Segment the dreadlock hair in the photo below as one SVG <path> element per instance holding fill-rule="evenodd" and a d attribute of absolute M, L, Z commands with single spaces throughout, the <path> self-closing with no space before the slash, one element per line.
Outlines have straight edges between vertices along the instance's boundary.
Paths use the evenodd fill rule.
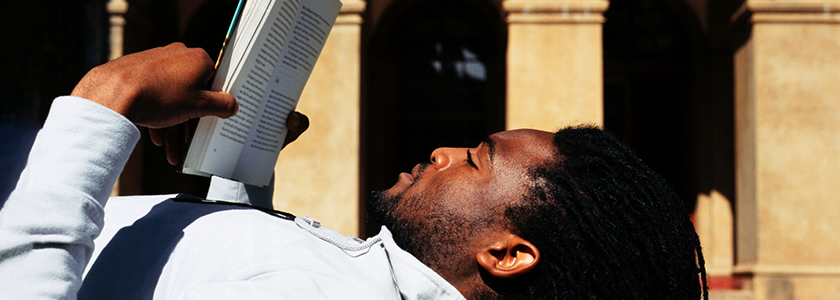
<path fill-rule="evenodd" d="M 505 215 L 515 232 L 535 245 L 541 253 L 540 261 L 533 271 L 511 282 L 490 284 L 503 298 L 514 299 L 687 299 L 708 298 L 704 261 L 698 237 L 683 204 L 666 182 L 639 159 L 625 146 L 610 135 L 595 127 L 584 126 L 566 128 L 558 131 L 553 138 L 556 154 L 553 160 L 529 170 L 533 184 L 521 204 L 507 208 Z"/>

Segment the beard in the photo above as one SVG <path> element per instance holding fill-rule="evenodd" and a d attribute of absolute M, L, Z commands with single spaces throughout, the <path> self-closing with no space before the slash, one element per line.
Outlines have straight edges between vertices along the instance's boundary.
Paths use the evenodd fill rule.
<path fill-rule="evenodd" d="M 444 186 L 442 189 L 417 195 L 406 196 L 404 191 L 393 196 L 385 191 L 372 192 L 365 202 L 368 223 L 377 227 L 384 226 L 389 229 L 397 245 L 448 281 L 455 279 L 462 278 L 477 267 L 475 255 L 469 253 L 467 246 L 473 235 L 481 235 L 492 229 L 497 220 L 491 216 L 474 217 L 470 218 L 454 210 L 450 210 L 440 203 L 454 196 Z M 471 298 L 482 299 L 497 299 L 498 294 L 487 286 L 481 285 L 470 291 Z"/>
<path fill-rule="evenodd" d="M 393 216 L 389 212 L 394 210 L 397 202 L 402 198 L 402 194 L 394 196 L 386 195 L 386 190 L 385 190 L 371 192 L 371 193 L 366 200 L 365 205 L 366 219 L 368 223 L 375 228 L 385 226 L 390 228 L 395 221 Z"/>
<path fill-rule="evenodd" d="M 423 176 L 427 167 L 431 166 L 431 162 L 420 162 L 417 174 L 414 174 L 414 181 L 406 188 L 398 194 L 394 195 L 387 194 L 387 190 L 375 191 L 370 194 L 365 203 L 366 216 L 367 222 L 375 228 L 386 227 L 390 230 L 397 244 L 405 250 L 412 249 L 420 247 L 415 239 L 407 238 L 415 234 L 419 233 L 420 229 L 408 222 L 404 216 L 398 216 L 397 212 L 400 205 L 405 207 L 407 203 L 415 206 L 407 209 L 415 211 L 422 208 L 419 201 L 416 197 L 410 197 L 406 200 L 404 194 L 416 184 Z M 408 252 L 414 254 L 414 252 L 410 251 Z"/>
<path fill-rule="evenodd" d="M 423 229 L 419 221 L 409 221 L 407 216 L 402 216 L 397 213 L 399 204 L 407 202 L 418 202 L 412 197 L 406 199 L 402 193 L 397 195 L 388 195 L 385 190 L 371 193 L 366 202 L 366 207 L 367 219 L 370 224 L 376 227 L 385 226 L 391 232 L 396 244 L 425 263 L 427 262 L 422 257 L 431 250 L 430 241 L 434 239 L 431 233 Z"/>
<path fill-rule="evenodd" d="M 452 259 L 465 255 L 463 246 L 466 242 L 467 235 L 470 231 L 463 220 L 450 212 L 442 211 L 438 205 L 419 205 L 429 201 L 421 201 L 420 196 L 412 196 L 406 197 L 401 193 L 397 195 L 389 195 L 384 191 L 371 192 L 365 204 L 368 223 L 377 227 L 384 226 L 388 228 L 398 246 L 438 273 L 452 267 Z"/>

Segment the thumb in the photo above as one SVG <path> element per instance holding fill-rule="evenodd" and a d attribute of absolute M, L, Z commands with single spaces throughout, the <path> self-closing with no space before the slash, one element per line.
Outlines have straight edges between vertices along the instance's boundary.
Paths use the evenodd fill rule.
<path fill-rule="evenodd" d="M 235 115 L 238 111 L 238 104 L 233 95 L 225 92 L 207 91 L 200 91 L 201 94 L 200 99 L 202 99 L 201 103 L 197 105 L 195 113 L 199 115 L 198 117 L 209 115 L 216 116 L 222 118 L 227 118 Z"/>

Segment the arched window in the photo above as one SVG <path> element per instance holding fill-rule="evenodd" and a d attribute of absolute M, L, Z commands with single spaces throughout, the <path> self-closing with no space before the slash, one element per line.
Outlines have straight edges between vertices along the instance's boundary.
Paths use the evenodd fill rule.
<path fill-rule="evenodd" d="M 691 169 L 694 160 L 691 151 L 692 135 L 690 106 L 694 98 L 693 55 L 690 32 L 683 22 L 664 1 L 636 0 L 611 1 L 609 10 L 605 13 L 606 21 L 603 28 L 604 48 L 604 116 L 605 128 L 618 136 L 673 185 L 677 192 L 691 208 L 694 197 L 691 185 L 693 181 Z"/>
<path fill-rule="evenodd" d="M 363 94 L 363 190 L 375 190 L 387 188 L 394 184 L 398 173 L 409 171 L 415 164 L 428 159 L 432 150 L 442 146 L 476 146 L 484 136 L 504 129 L 504 72 L 505 26 L 498 9 L 483 1 L 404 1 L 396 3 L 386 11 L 365 50 Z"/>

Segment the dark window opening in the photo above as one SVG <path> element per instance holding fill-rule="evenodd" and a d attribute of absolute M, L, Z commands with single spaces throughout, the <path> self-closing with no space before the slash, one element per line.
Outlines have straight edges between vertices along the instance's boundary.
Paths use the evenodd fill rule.
<path fill-rule="evenodd" d="M 400 172 L 409 172 L 417 163 L 428 160 L 433 149 L 444 146 L 474 147 L 487 135 L 504 129 L 504 23 L 495 9 L 484 9 L 459 1 L 430 1 L 407 5 L 389 10 L 380 23 L 380 28 L 366 51 L 363 108 L 363 178 L 362 191 L 387 189 L 395 183 Z"/>
<path fill-rule="evenodd" d="M 690 209 L 693 203 L 691 169 L 691 146 L 690 113 L 693 61 L 690 37 L 686 28 L 662 1 L 642 0 L 611 1 L 609 10 L 605 13 L 606 21 L 603 28 L 604 38 L 604 116 L 605 128 L 620 138 L 671 184 Z"/>

